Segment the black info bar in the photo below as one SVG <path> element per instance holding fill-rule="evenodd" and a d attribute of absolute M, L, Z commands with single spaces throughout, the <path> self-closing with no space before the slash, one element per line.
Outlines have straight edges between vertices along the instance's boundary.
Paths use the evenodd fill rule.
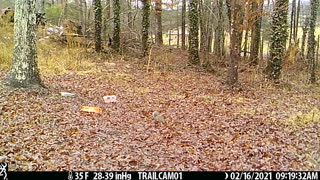
<path fill-rule="evenodd" d="M 34 180 L 38 179 L 45 180 L 109 180 L 190 180 L 204 180 L 208 179 L 213 180 L 260 180 L 260 179 L 265 180 L 319 180 L 319 171 L 241 171 L 207 172 L 196 172 L 174 171 L 75 171 L 41 172 L 37 171 L 33 172 L 13 172 L 0 169 L 0 180 Z"/>

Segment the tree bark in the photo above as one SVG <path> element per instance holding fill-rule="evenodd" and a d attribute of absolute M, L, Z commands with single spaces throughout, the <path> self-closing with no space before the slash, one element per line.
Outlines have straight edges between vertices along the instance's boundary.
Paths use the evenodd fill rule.
<path fill-rule="evenodd" d="M 162 30 L 162 0 L 156 0 L 155 3 L 155 15 L 157 27 L 156 32 L 156 43 L 160 45 L 164 44 L 163 43 Z"/>
<path fill-rule="evenodd" d="M 84 5 L 84 11 L 83 9 L 84 13 L 84 20 L 83 18 L 84 22 L 83 24 L 84 26 L 83 31 L 85 36 L 86 35 L 87 35 L 88 24 L 87 26 L 88 19 L 88 9 L 86 0 L 83 1 Z"/>
<path fill-rule="evenodd" d="M 190 24 L 189 31 L 189 64 L 195 65 L 199 65 L 200 64 L 199 49 L 199 37 L 198 39 L 199 33 L 199 17 L 198 0 L 190 0 L 189 19 Z"/>
<path fill-rule="evenodd" d="M 96 52 L 101 52 L 102 46 L 101 32 L 102 26 L 102 13 L 101 0 L 94 0 L 94 6 L 95 22 L 95 48 Z"/>
<path fill-rule="evenodd" d="M 231 29 L 231 23 L 232 19 L 231 21 L 232 16 L 231 18 L 232 14 L 231 15 L 232 7 L 231 6 L 232 0 L 225 0 L 227 12 L 228 21 L 229 25 L 229 29 Z"/>
<path fill-rule="evenodd" d="M 300 10 L 300 6 L 301 2 L 302 1 L 298 0 L 298 4 L 296 12 L 295 25 L 294 37 L 294 41 L 297 43 L 298 32 L 299 22 Z"/>
<path fill-rule="evenodd" d="M 14 32 L 15 42 L 13 58 L 12 66 L 7 78 L 8 85 L 15 87 L 32 88 L 36 88 L 43 87 L 41 81 L 38 68 L 37 61 L 36 35 L 36 17 L 35 10 L 36 6 L 35 1 L 24 0 L 20 0 L 15 2 L 15 13 L 14 17 L 15 21 L 15 28 Z"/>
<path fill-rule="evenodd" d="M 243 50 L 244 54 L 243 56 L 246 60 L 247 57 L 248 45 L 248 40 L 249 32 L 248 27 L 245 32 L 244 41 L 244 46 Z"/>
<path fill-rule="evenodd" d="M 129 33 L 129 37 L 132 38 L 132 32 L 134 29 L 134 20 L 132 10 L 132 0 L 128 0 L 128 12 L 129 10 L 128 15 L 128 26 L 130 30 Z"/>
<path fill-rule="evenodd" d="M 68 0 L 64 0 L 63 3 L 63 12 L 62 16 L 60 20 L 60 25 L 63 25 L 64 22 L 67 17 L 68 5 Z"/>
<path fill-rule="evenodd" d="M 102 13 L 104 13 L 103 26 L 103 39 L 105 40 L 109 40 L 108 37 L 110 38 L 108 32 L 109 32 L 108 27 L 108 20 L 111 16 L 111 4 L 110 0 L 106 0 L 105 3 L 105 11 Z"/>
<path fill-rule="evenodd" d="M 183 0 L 182 3 L 182 16 L 181 14 L 182 21 L 182 25 L 180 26 L 182 26 L 181 30 L 182 28 L 181 37 L 181 46 L 183 50 L 186 49 L 186 0 Z"/>
<path fill-rule="evenodd" d="M 240 54 L 241 46 L 240 48 L 241 43 L 239 43 L 240 39 L 239 36 L 241 32 L 242 35 L 242 31 L 240 30 L 240 26 L 242 19 L 241 5 L 243 4 L 243 0 L 233 0 L 230 2 L 231 12 L 231 25 L 230 46 L 230 58 L 229 67 L 228 71 L 227 84 L 231 86 L 235 85 L 238 81 L 238 61 L 240 58 Z"/>
<path fill-rule="evenodd" d="M 79 10 L 79 23 L 81 27 L 81 34 L 84 34 L 84 21 L 83 18 L 84 20 L 83 16 L 84 18 L 83 11 L 83 0 L 79 0 L 78 8 Z"/>
<path fill-rule="evenodd" d="M 263 54 L 264 50 L 264 40 L 262 35 L 261 37 L 260 48 L 259 52 L 260 50 L 260 60 L 263 60 L 264 58 L 264 52 Z"/>
<path fill-rule="evenodd" d="M 215 55 L 219 57 L 221 57 L 223 53 L 222 54 L 223 48 L 223 42 L 222 38 L 224 37 L 223 26 L 223 0 L 218 0 L 217 3 L 218 3 L 217 7 L 218 11 L 218 25 L 215 30 L 214 51 Z"/>
<path fill-rule="evenodd" d="M 142 26 L 142 52 L 143 52 L 142 56 L 144 57 L 148 55 L 149 45 L 148 46 L 149 32 L 149 28 L 150 24 L 149 20 L 150 12 L 150 0 L 142 0 L 143 8 Z"/>
<path fill-rule="evenodd" d="M 211 11 L 208 12 L 209 13 L 208 16 L 209 17 L 208 22 L 208 35 L 207 44 L 207 48 L 206 48 L 208 53 L 212 52 L 213 35 L 213 25 L 215 21 L 214 20 L 215 15 L 214 14 L 212 11 L 212 9 L 213 11 L 215 7 L 214 3 L 212 3 L 210 9 L 211 7 Z"/>
<path fill-rule="evenodd" d="M 290 19 L 290 29 L 289 40 L 289 44 L 291 44 L 292 40 L 293 38 L 294 40 L 295 26 L 296 10 L 296 0 L 292 0 L 291 16 Z"/>
<path fill-rule="evenodd" d="M 117 51 L 121 50 L 120 49 L 120 24 L 121 26 L 120 17 L 120 0 L 113 0 L 113 8 L 114 20 L 114 24 L 113 37 L 112 48 Z"/>
<path fill-rule="evenodd" d="M 315 54 L 316 41 L 315 38 L 315 29 L 317 18 L 317 12 L 319 5 L 319 0 L 311 0 L 311 8 L 310 25 L 310 29 L 308 35 L 308 48 L 307 57 L 310 67 L 310 80 L 309 78 L 310 83 L 315 83 L 316 81 L 315 70 L 316 72 Z"/>
<path fill-rule="evenodd" d="M 176 23 L 177 27 L 177 42 L 176 45 L 177 43 L 177 48 L 181 47 L 180 46 L 180 33 L 179 20 L 180 22 L 179 15 L 179 4 L 177 4 L 177 20 L 176 18 L 177 22 L 177 25 Z"/>
<path fill-rule="evenodd" d="M 251 34 L 251 41 L 250 54 L 250 58 L 251 65 L 257 65 L 258 63 L 259 52 L 259 48 L 261 37 L 261 27 L 262 21 L 263 5 L 264 1 L 263 0 L 259 2 L 255 1 L 252 2 L 252 10 L 254 14 L 256 14 L 254 18 L 254 23 L 252 27 Z"/>
<path fill-rule="evenodd" d="M 288 36 L 287 33 L 287 29 L 288 27 L 287 22 L 288 10 L 289 0 L 276 0 L 275 5 L 272 16 L 271 31 L 270 44 L 271 42 L 270 49 L 270 56 L 266 70 L 267 78 L 271 79 L 272 80 L 278 80 L 280 77 L 282 65 L 282 62 L 286 48 L 286 41 Z"/>
<path fill-rule="evenodd" d="M 302 28 L 302 32 L 303 30 L 302 34 L 301 49 L 301 54 L 304 59 L 305 57 L 305 45 L 307 34 L 309 30 L 309 18 L 306 18 L 305 23 L 304 21 L 304 26 Z"/>
<path fill-rule="evenodd" d="M 205 52 L 207 47 L 206 45 L 207 41 L 207 31 L 206 27 L 207 21 L 207 15 L 206 8 L 205 8 L 203 0 L 199 0 L 199 12 L 200 16 L 199 20 L 200 34 L 200 50 L 201 52 Z"/>

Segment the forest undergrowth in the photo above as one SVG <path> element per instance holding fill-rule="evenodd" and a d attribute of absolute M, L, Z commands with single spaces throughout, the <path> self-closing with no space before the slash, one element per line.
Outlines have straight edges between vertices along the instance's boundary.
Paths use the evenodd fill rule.
<path fill-rule="evenodd" d="M 0 90 L 0 156 L 10 163 L 9 170 L 78 170 L 192 170 L 196 171 L 223 170 L 320 170 L 320 91 L 319 84 L 310 85 L 298 78 L 297 73 L 285 73 L 280 84 L 275 85 L 271 82 L 265 81 L 261 72 L 262 67 L 253 68 L 246 65 L 240 65 L 240 84 L 233 89 L 224 84 L 226 67 L 222 60 L 213 65 L 215 70 L 212 74 L 200 68 L 184 67 L 187 58 L 186 53 L 180 50 L 167 48 L 155 50 L 145 60 L 107 53 L 98 55 L 82 49 L 59 49 L 59 45 L 50 45 L 39 43 L 39 65 L 43 82 L 47 89 L 13 89 L 1 83 Z M 102 108 L 102 113 L 89 113 L 80 111 L 82 106 L 90 106 Z M 105 103 L 102 96 L 115 95 L 118 102 Z M 9 66 L 3 65 L 0 81 L 4 80 Z M 75 97 L 61 97 L 60 92 L 76 93 Z M 160 114 L 162 121 L 154 113 Z"/>

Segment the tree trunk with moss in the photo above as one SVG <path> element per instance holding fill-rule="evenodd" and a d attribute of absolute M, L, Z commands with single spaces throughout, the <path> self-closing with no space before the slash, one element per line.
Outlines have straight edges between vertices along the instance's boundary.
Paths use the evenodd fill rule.
<path fill-rule="evenodd" d="M 36 26 L 35 1 L 24 0 L 20 0 L 15 2 L 15 13 L 14 17 L 15 21 L 15 28 L 14 32 L 15 38 L 15 44 L 14 49 L 12 66 L 7 78 L 8 85 L 15 87 L 32 88 L 37 88 L 42 87 L 37 61 L 36 33 Z"/>
<path fill-rule="evenodd" d="M 96 52 L 100 52 L 102 47 L 101 31 L 102 29 L 102 13 L 101 0 L 94 0 L 94 6 L 95 22 L 95 48 Z"/>
<path fill-rule="evenodd" d="M 265 71 L 269 79 L 276 80 L 280 78 L 281 70 L 282 66 L 282 62 L 286 48 L 286 42 L 288 35 L 287 31 L 288 27 L 287 23 L 288 9 L 289 0 L 276 0 L 275 5 L 272 16 L 271 31 L 270 44 L 271 42 L 270 49 L 270 56 L 268 62 L 268 64 Z"/>
<path fill-rule="evenodd" d="M 199 8 L 198 9 L 199 1 L 197 0 L 190 0 L 189 13 L 189 64 L 195 65 L 199 65 L 200 64 L 199 49 Z"/>
<path fill-rule="evenodd" d="M 316 41 L 315 38 L 315 29 L 317 18 L 317 12 L 319 4 L 319 0 L 311 0 L 311 8 L 310 25 L 310 29 L 308 35 L 308 44 L 307 59 L 310 66 L 310 83 L 315 83 L 316 81 L 315 70 L 316 72 L 315 54 Z"/>
<path fill-rule="evenodd" d="M 160 45 L 164 44 L 163 43 L 162 30 L 162 0 L 156 0 L 155 3 L 155 15 L 157 28 L 156 33 L 156 43 Z"/>
<path fill-rule="evenodd" d="M 149 45 L 148 47 L 149 32 L 149 28 L 150 24 L 149 20 L 150 12 L 150 0 L 142 0 L 143 5 L 143 9 L 142 26 L 142 52 L 143 57 L 147 56 L 148 55 Z"/>
<path fill-rule="evenodd" d="M 121 26 L 120 17 L 120 0 L 113 0 L 113 9 L 114 19 L 113 36 L 112 48 L 117 51 L 121 50 L 120 49 L 120 24 Z"/>

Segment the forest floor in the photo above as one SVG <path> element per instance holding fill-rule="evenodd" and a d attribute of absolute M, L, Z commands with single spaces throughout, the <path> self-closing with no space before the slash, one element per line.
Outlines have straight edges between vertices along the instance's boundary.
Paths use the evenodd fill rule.
<path fill-rule="evenodd" d="M 11 88 L 1 84 L 0 89 L 0 156 L 9 162 L 9 170 L 75 170 L 79 171 L 86 170 L 191 170 L 196 171 L 239 170 L 320 170 L 320 86 L 276 85 L 253 78 L 253 72 L 242 72 L 240 76 L 241 88 L 231 89 L 222 83 L 224 76 L 205 72 L 194 69 L 156 70 L 151 68 L 147 73 L 145 64 L 134 61 L 118 60 L 111 62 L 95 61 L 94 70 L 76 71 L 58 75 L 42 75 L 42 80 L 48 89 L 32 90 Z M 103 108 L 101 113 L 80 112 L 81 106 L 93 106 Z M 105 103 L 102 97 L 107 95 L 116 95 L 118 101 L 114 103 Z M 155 112 L 161 113 L 166 122 L 159 122 L 151 115 Z M 76 93 L 76 97 L 63 97 L 59 94 L 64 91 Z M 0 81 L 5 79 L 5 73 L 1 72 Z"/>

